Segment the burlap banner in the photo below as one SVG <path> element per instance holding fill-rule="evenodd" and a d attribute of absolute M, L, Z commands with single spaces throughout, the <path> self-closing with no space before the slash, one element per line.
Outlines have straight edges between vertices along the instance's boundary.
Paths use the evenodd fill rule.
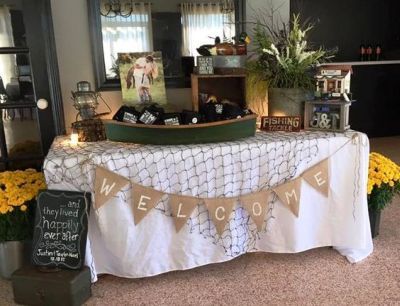
<path fill-rule="evenodd" d="M 190 216 L 197 205 L 201 201 L 197 198 L 184 196 L 174 195 L 169 195 L 169 204 L 171 209 L 175 224 L 176 232 L 179 232 Z"/>
<path fill-rule="evenodd" d="M 229 219 L 231 213 L 232 213 L 234 205 L 238 198 L 206 198 L 208 199 L 203 199 L 215 226 L 218 234 L 221 236 L 224 230 L 225 226 Z"/>
<path fill-rule="evenodd" d="M 95 206 L 97 210 L 106 203 L 110 199 L 114 196 L 126 185 L 131 182 L 129 180 L 102 167 L 97 166 L 95 172 L 95 181 L 94 185 L 95 201 Z"/>
<path fill-rule="evenodd" d="M 301 184 L 302 180 L 301 177 L 300 177 L 288 182 L 284 184 L 278 186 L 273 189 L 273 190 L 277 195 L 280 200 L 286 205 L 287 205 L 292 212 L 297 218 L 299 215 L 299 211 L 301 191 Z"/>
<path fill-rule="evenodd" d="M 186 223 L 196 206 L 203 201 L 207 208 L 219 235 L 222 235 L 237 199 L 250 215 L 257 227 L 258 231 L 262 231 L 268 206 L 268 201 L 271 194 L 271 190 L 267 190 L 232 198 L 207 198 L 199 199 L 194 197 L 169 194 L 169 203 L 174 220 L 176 231 L 179 232 Z M 272 191 L 276 193 L 280 201 L 285 204 L 297 218 L 299 215 L 302 179 L 306 180 L 310 185 L 328 198 L 330 185 L 329 176 L 329 157 L 307 170 L 299 177 L 276 187 Z M 96 209 L 99 209 L 108 200 L 119 192 L 126 184 L 131 183 L 127 179 L 99 166 L 96 167 L 95 190 L 95 201 Z M 166 193 L 147 187 L 132 183 L 132 204 L 134 216 L 134 222 L 136 226 L 157 204 Z"/>
<path fill-rule="evenodd" d="M 154 208 L 163 196 L 165 194 L 152 188 L 146 187 L 133 183 L 132 186 L 132 204 L 134 215 L 134 222 L 136 226 L 150 211 L 150 210 Z"/>
<path fill-rule="evenodd" d="M 329 163 L 328 159 L 326 159 L 311 168 L 306 171 L 302 176 L 303 179 L 313 187 L 320 192 L 326 197 L 330 196 L 329 195 L 329 188 L 330 184 L 329 179 Z"/>
<path fill-rule="evenodd" d="M 246 195 L 240 197 L 240 202 L 249 214 L 256 225 L 259 232 L 263 230 L 263 226 L 265 222 L 265 216 L 268 209 L 268 201 L 270 197 L 271 193 L 270 191 L 263 191 L 255 193 Z"/>

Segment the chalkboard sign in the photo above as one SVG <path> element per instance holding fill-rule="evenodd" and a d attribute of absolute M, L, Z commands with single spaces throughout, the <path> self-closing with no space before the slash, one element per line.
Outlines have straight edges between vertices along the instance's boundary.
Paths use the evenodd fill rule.
<path fill-rule="evenodd" d="M 81 269 L 84 261 L 88 226 L 88 216 L 91 198 L 90 193 L 53 190 L 44 190 L 39 193 L 37 197 L 37 202 L 33 242 L 32 261 L 34 265 L 49 267 L 57 267 L 73 269 Z"/>

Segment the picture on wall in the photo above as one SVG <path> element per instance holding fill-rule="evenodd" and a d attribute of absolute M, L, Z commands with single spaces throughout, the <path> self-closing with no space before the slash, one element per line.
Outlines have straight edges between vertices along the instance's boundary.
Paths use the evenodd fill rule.
<path fill-rule="evenodd" d="M 151 103 L 164 104 L 168 103 L 167 102 L 162 57 L 161 51 L 152 52 L 118 53 L 118 65 L 121 84 L 123 103 L 127 105 L 138 105 Z"/>

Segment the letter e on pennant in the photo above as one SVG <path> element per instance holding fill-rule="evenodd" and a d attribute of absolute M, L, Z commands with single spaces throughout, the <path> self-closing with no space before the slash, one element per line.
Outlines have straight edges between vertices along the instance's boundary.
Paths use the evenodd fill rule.
<path fill-rule="evenodd" d="M 330 196 L 329 195 L 330 182 L 329 181 L 329 159 L 325 159 L 311 168 L 306 171 L 305 172 L 302 176 L 304 180 L 314 188 L 321 193 L 326 197 Z"/>

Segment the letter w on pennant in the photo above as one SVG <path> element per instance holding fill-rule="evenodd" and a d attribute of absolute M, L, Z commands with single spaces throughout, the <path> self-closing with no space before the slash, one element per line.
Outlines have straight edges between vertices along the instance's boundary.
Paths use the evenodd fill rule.
<path fill-rule="evenodd" d="M 104 205 L 108 200 L 114 196 L 125 186 L 131 181 L 117 174 L 102 167 L 97 166 L 95 172 L 95 182 L 94 186 L 95 200 L 95 208 L 98 209 Z"/>

